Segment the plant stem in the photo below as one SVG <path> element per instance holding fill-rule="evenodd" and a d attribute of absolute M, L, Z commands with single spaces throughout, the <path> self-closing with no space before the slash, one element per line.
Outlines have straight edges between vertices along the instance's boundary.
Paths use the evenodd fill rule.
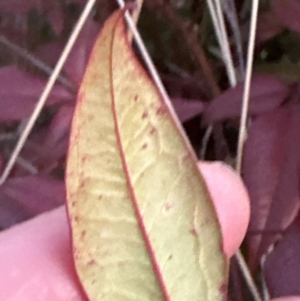
<path fill-rule="evenodd" d="M 250 95 L 250 90 L 253 67 L 254 54 L 255 40 L 256 35 L 257 19 L 259 3 L 259 0 L 253 0 L 252 5 L 252 11 L 250 29 L 250 34 L 247 55 L 247 65 L 246 70 L 245 85 L 243 97 L 243 102 L 241 115 L 240 122 L 240 128 L 238 140 L 237 155 L 236 169 L 239 174 L 241 174 L 242 160 L 244 148 L 244 143 L 246 139 L 247 131 L 247 120 L 249 103 Z"/>
<path fill-rule="evenodd" d="M 137 26 L 138 20 L 140 15 L 144 0 L 136 0 L 135 3 L 137 7 L 134 10 L 131 15 L 131 18 L 135 25 L 136 24 Z M 133 32 L 130 30 L 128 34 L 129 41 L 131 41 L 133 37 Z"/>
<path fill-rule="evenodd" d="M 236 86 L 237 82 L 237 78 L 230 49 L 228 35 L 226 29 L 222 8 L 219 0 L 207 0 L 207 2 L 210 12 L 218 41 L 221 49 L 223 59 L 226 69 L 229 80 L 231 86 Z"/>
<path fill-rule="evenodd" d="M 247 131 L 247 125 L 248 111 L 250 95 L 250 90 L 253 67 L 254 52 L 257 21 L 258 12 L 259 4 L 259 0 L 253 0 L 252 5 L 252 9 L 250 29 L 250 34 L 247 55 L 247 65 L 246 70 L 245 85 L 243 97 L 243 102 L 240 123 L 240 127 L 238 140 L 237 155 L 236 169 L 239 174 L 241 174 L 242 168 L 242 161 L 244 148 L 244 144 L 246 139 Z M 239 265 L 255 301 L 262 301 L 262 299 L 257 288 L 246 263 L 244 258 L 238 249 L 236 256 Z"/>
<path fill-rule="evenodd" d="M 258 8 L 259 0 L 253 0 L 252 14 L 251 19 L 250 36 L 248 48 L 248 55 L 244 94 L 243 97 L 243 102 L 241 118 L 238 145 L 236 169 L 239 174 L 241 174 L 241 166 L 244 144 L 246 136 L 246 126 L 248 111 L 248 106 L 250 95 L 250 87 L 252 74 L 253 58 L 255 39 Z M 237 82 L 236 76 L 233 72 L 232 60 L 230 63 L 231 55 L 226 52 L 231 50 L 229 50 L 227 35 L 224 25 L 223 15 L 219 1 L 217 0 L 213 4 L 213 0 L 207 0 L 217 36 L 223 55 L 224 61 L 231 86 L 235 86 Z M 260 301 L 262 300 L 242 253 L 238 250 L 235 255 L 239 266 L 248 286 L 249 289 L 255 301 Z M 210 130 L 210 126 L 207 131 L 207 134 Z"/>

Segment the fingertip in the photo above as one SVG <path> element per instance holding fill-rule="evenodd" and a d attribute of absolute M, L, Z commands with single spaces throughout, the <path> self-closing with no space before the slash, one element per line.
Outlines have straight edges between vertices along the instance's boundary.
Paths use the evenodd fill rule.
<path fill-rule="evenodd" d="M 0 300 L 20 300 L 24 301 L 37 300 L 37 295 L 39 300 L 50 301 L 50 300 L 79 301 L 85 300 L 80 290 L 76 278 L 71 254 L 72 254 L 69 229 L 65 207 L 60 207 L 14 227 L 3 232 L 0 236 L 0 267 L 6 273 L 2 275 L 7 285 L 0 290 Z"/>
<path fill-rule="evenodd" d="M 228 257 L 230 257 L 236 252 L 244 238 L 248 226 L 250 215 L 250 206 L 249 197 L 246 188 L 238 174 L 229 166 L 221 162 L 199 162 L 198 165 L 204 177 L 214 203 L 220 223 L 223 237 L 223 248 Z"/>

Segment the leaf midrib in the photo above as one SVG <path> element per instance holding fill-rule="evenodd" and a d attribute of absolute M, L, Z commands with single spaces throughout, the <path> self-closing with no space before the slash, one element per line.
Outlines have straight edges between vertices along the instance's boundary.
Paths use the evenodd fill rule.
<path fill-rule="evenodd" d="M 139 209 L 137 198 L 135 194 L 133 185 L 131 181 L 130 174 L 127 165 L 125 152 L 123 147 L 120 132 L 120 127 L 118 122 L 118 118 L 116 110 L 116 104 L 114 92 L 113 69 L 113 51 L 116 31 L 118 26 L 118 22 L 125 22 L 121 19 L 123 19 L 124 11 L 120 15 L 119 21 L 118 19 L 113 30 L 113 37 L 111 41 L 111 50 L 109 55 L 109 59 L 110 77 L 109 75 L 110 83 L 110 91 L 112 99 L 112 111 L 115 128 L 116 139 L 120 153 L 120 156 L 124 173 L 126 180 L 128 189 L 130 194 L 130 198 L 132 202 L 135 213 L 142 236 L 151 261 L 154 273 L 156 275 L 156 279 L 160 287 L 165 301 L 171 301 L 170 297 L 164 282 L 163 276 L 162 274 L 152 246 L 145 227 L 142 215 Z M 124 24 L 122 29 L 124 32 L 124 36 L 126 33 Z M 129 44 L 127 49 L 130 49 Z"/>

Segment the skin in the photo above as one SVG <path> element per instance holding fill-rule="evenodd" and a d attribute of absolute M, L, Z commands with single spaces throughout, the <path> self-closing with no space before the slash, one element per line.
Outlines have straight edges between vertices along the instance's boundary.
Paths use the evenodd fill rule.
<path fill-rule="evenodd" d="M 5 273 L 0 273 L 0 300 L 13 301 L 87 301 L 82 292 L 74 271 L 71 254 L 70 234 L 65 207 L 61 207 L 50 212 L 41 215 L 29 221 L 18 225 L 0 234 L 0 268 Z M 247 192 L 240 178 L 228 167 L 220 163 L 199 163 L 199 167 L 205 179 L 213 200 L 219 219 L 223 236 L 223 248 L 228 257 L 232 256 L 239 246 L 244 237 L 249 220 L 249 200 Z M 300 296 L 273 299 L 272 301 L 300 301 Z"/>

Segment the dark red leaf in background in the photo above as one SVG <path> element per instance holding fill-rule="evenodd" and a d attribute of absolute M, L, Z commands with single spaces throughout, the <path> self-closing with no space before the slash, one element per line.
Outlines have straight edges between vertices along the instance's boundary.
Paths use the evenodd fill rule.
<path fill-rule="evenodd" d="M 62 32 L 64 26 L 63 13 L 62 7 L 58 2 L 54 1 L 52 1 L 52 5 L 47 9 L 47 13 L 46 15 L 48 20 L 52 26 L 52 28 L 57 36 L 59 36 Z"/>
<path fill-rule="evenodd" d="M 172 98 L 172 103 L 177 114 L 181 122 L 185 122 L 193 118 L 203 112 L 204 108 L 204 103 L 200 101 L 196 100 L 188 100 L 180 98 Z"/>
<path fill-rule="evenodd" d="M 0 152 L 0 173 L 4 172 L 3 171 L 4 165 L 4 161 L 2 156 Z"/>
<path fill-rule="evenodd" d="M 245 146 L 243 165 L 243 176 L 251 198 L 251 217 L 247 239 L 250 267 L 255 268 L 259 262 L 260 257 L 266 252 L 268 248 L 278 237 L 277 233 L 286 229 L 293 221 L 299 208 L 299 197 L 300 137 L 299 133 L 300 111 L 300 106 L 287 106 L 259 116 L 254 121 L 250 128 L 248 137 Z"/>
<path fill-rule="evenodd" d="M 279 34 L 284 30 L 284 26 L 283 25 L 272 10 L 268 10 L 268 11 L 261 13 L 258 18 L 257 29 L 256 41 L 259 43 L 263 42 L 272 38 L 273 38 Z"/>
<path fill-rule="evenodd" d="M 300 221 L 300 215 L 286 231 L 282 239 L 281 240 L 272 252 L 267 258 L 264 268 L 264 273 L 267 286 L 270 294 L 272 298 L 291 295 L 300 295 Z"/>
<path fill-rule="evenodd" d="M 271 0 L 270 3 L 272 10 L 275 14 L 278 20 L 282 22 L 283 25 L 294 31 L 296 31 L 300 33 L 300 1 L 298 0 Z"/>
<path fill-rule="evenodd" d="M 28 11 L 34 7 L 37 8 L 39 8 L 41 4 L 41 1 L 39 0 L 25 0 L 27 1 L 21 0 L 11 0 L 7 1 L 0 1 L 0 10 L 6 12 L 20 14 L 28 12 Z M 46 0 L 48 1 L 50 0 Z"/>
<path fill-rule="evenodd" d="M 74 108 L 74 106 L 62 106 L 56 114 L 46 132 L 44 141 L 42 143 L 40 151 L 38 153 L 38 165 L 40 169 L 43 164 L 42 171 L 50 172 L 54 168 L 61 164 L 60 160 L 66 155 L 68 146 L 69 138 L 69 134 Z"/>
<path fill-rule="evenodd" d="M 27 164 L 36 169 L 36 171 L 45 174 L 49 174 L 64 164 L 68 146 L 69 132 L 74 106 L 70 105 L 62 105 L 58 110 L 47 127 L 42 127 L 35 130 L 30 136 L 25 146 L 21 152 L 20 159 L 21 157 L 26 164 L 25 166 L 24 163 L 17 161 L 13 171 L 13 177 L 20 177 L 28 175 L 28 171 Z"/>
<path fill-rule="evenodd" d="M 18 120 L 29 116 L 33 109 L 47 82 L 20 70 L 17 66 L 9 66 L 0 68 L 0 122 L 15 120 Z M 73 99 L 73 95 L 60 86 L 55 86 L 52 91 L 46 103 L 49 105 L 59 102 L 70 101 Z"/>
<path fill-rule="evenodd" d="M 64 182 L 56 180 L 49 176 L 38 175 L 36 176 L 28 176 L 8 179 L 0 188 L 0 197 L 1 201 L 0 210 L 0 228 L 5 228 L 41 213 L 57 207 L 65 202 L 65 193 Z"/>
<path fill-rule="evenodd" d="M 88 61 L 94 41 L 100 29 L 100 24 L 97 23 L 91 20 L 88 20 L 82 30 L 64 67 L 64 72 L 70 80 L 77 84 L 80 83 Z M 41 47 L 36 51 L 36 55 L 43 61 L 48 64 L 52 66 L 56 63 L 65 45 L 65 41 L 56 41 L 47 44 Z"/>
<path fill-rule="evenodd" d="M 45 44 L 37 48 L 36 52 L 35 50 L 35 55 L 42 61 L 47 64 L 53 67 L 56 64 L 58 59 L 60 55 L 66 42 L 60 40 L 58 41 L 53 41 Z"/>
<path fill-rule="evenodd" d="M 62 6 L 59 1 L 47 0 L 10 0 L 8 1 L 0 1 L 0 11 L 11 14 L 24 15 L 33 9 L 38 11 L 44 15 L 50 23 L 55 33 L 58 35 L 61 33 L 63 26 L 63 15 Z"/>
<path fill-rule="evenodd" d="M 284 83 L 275 77 L 266 75 L 258 75 L 253 78 L 251 88 L 249 111 L 250 116 L 261 114 L 267 112 L 280 106 L 289 92 L 289 87 Z M 210 123 L 240 116 L 244 86 L 244 82 L 237 85 L 237 86 L 226 91 L 221 95 L 213 100 L 207 107 L 204 114 L 205 119 Z"/>
<path fill-rule="evenodd" d="M 82 5 L 86 4 L 87 0 L 73 0 L 74 3 L 77 3 Z"/>
<path fill-rule="evenodd" d="M 64 69 L 66 73 L 75 83 L 80 84 L 81 80 L 86 68 L 91 52 L 93 46 L 96 38 L 99 33 L 100 29 L 100 24 L 97 23 L 89 19 L 85 24 L 81 32 L 65 65 Z M 101 58 L 98 59 L 101 60 Z"/>

